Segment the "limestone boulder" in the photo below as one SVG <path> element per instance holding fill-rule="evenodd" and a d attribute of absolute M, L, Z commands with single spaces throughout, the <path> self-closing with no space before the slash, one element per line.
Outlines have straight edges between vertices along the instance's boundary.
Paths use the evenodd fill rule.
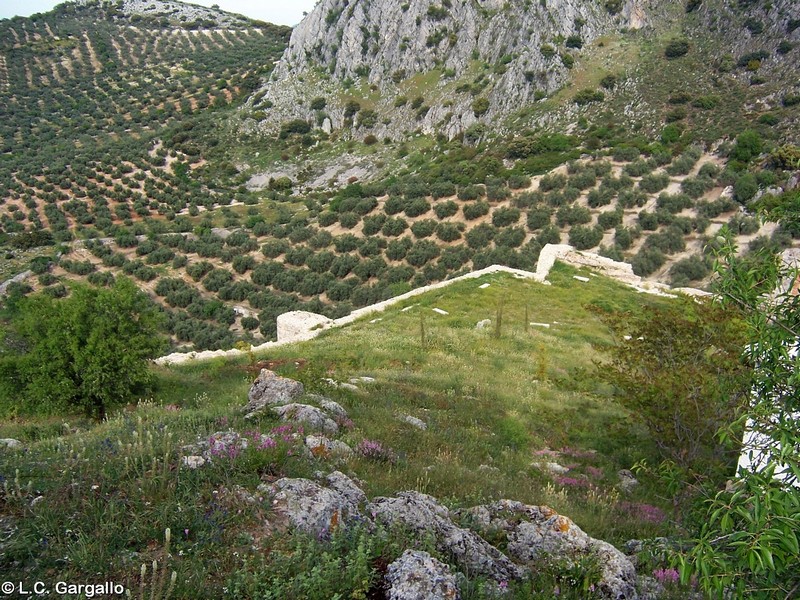
<path fill-rule="evenodd" d="M 280 406 L 276 406 L 272 408 L 273 412 L 278 415 L 285 421 L 301 425 L 306 428 L 327 433 L 331 435 L 338 433 L 338 424 L 319 408 L 305 404 L 293 403 Z"/>
<path fill-rule="evenodd" d="M 385 579 L 388 587 L 386 596 L 388 600 L 459 600 L 460 594 L 456 580 L 447 565 L 432 557 L 429 553 L 422 551 L 406 550 L 401 557 L 389 565 Z"/>
<path fill-rule="evenodd" d="M 592 538 L 566 517 L 545 506 L 532 506 L 509 500 L 501 500 L 491 504 L 475 507 L 462 513 L 480 531 L 505 532 L 507 543 L 506 553 L 515 562 L 523 565 L 534 566 L 539 561 L 548 558 L 570 561 L 589 556 L 596 559 L 602 570 L 597 589 L 602 596 L 611 600 L 639 600 L 636 588 L 636 572 L 633 564 L 627 556 L 606 542 Z"/>
<path fill-rule="evenodd" d="M 472 531 L 460 527 L 453 523 L 448 509 L 431 496 L 414 491 L 405 491 L 392 498 L 380 497 L 375 499 L 367 509 L 377 522 L 390 526 L 400 525 L 418 533 L 433 536 L 438 549 L 452 556 L 461 569 L 467 572 L 492 578 L 501 582 L 522 577 L 522 570 L 505 555 Z"/>
<path fill-rule="evenodd" d="M 258 377 L 252 385 L 248 394 L 248 402 L 243 409 L 246 418 L 251 418 L 263 412 L 267 407 L 289 403 L 304 395 L 304 388 L 301 382 L 280 376 L 267 369 L 262 369 Z"/>
<path fill-rule="evenodd" d="M 346 527 L 353 523 L 364 520 L 359 505 L 364 500 L 363 493 L 359 494 L 355 492 L 358 487 L 343 474 L 339 473 L 332 481 L 331 488 L 307 479 L 282 478 L 271 485 L 262 484 L 258 489 L 271 497 L 273 510 L 272 525 L 279 527 L 290 525 L 295 528 L 318 537 L 322 537 L 339 528 Z"/>

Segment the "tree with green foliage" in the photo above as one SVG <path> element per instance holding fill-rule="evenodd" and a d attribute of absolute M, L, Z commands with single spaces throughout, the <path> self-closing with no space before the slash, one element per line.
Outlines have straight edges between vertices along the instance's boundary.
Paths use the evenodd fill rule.
<path fill-rule="evenodd" d="M 746 468 L 740 468 L 736 482 L 720 490 L 711 490 L 695 536 L 687 550 L 674 557 L 685 583 L 696 575 L 704 592 L 716 597 L 757 598 L 792 598 L 800 589 L 800 547 L 798 540 L 800 525 L 800 432 L 797 359 L 800 334 L 800 299 L 790 291 L 797 275 L 796 269 L 783 264 L 776 255 L 763 254 L 756 269 L 751 258 L 738 256 L 730 232 L 724 230 L 715 268 L 718 276 L 716 290 L 724 307 L 729 307 L 743 315 L 749 340 L 745 348 L 745 356 L 753 367 L 749 379 L 751 393 L 747 411 L 720 431 L 722 439 L 740 439 L 743 427 L 753 432 L 757 447 L 744 446 L 743 451 L 761 457 Z"/>
<path fill-rule="evenodd" d="M 119 277 L 111 288 L 98 288 L 76 285 L 67 299 L 55 300 L 45 295 L 36 295 L 18 302 L 6 327 L 0 363 L 0 404 L 6 413 L 57 413 L 76 408 L 97 419 L 103 419 L 110 408 L 134 399 L 152 381 L 147 362 L 165 348 L 164 340 L 157 334 L 160 315 L 155 305 L 129 279 Z"/>
<path fill-rule="evenodd" d="M 715 438 L 718 429 L 734 421 L 745 401 L 747 393 L 747 371 L 740 357 L 745 341 L 743 324 L 737 316 L 715 303 L 684 299 L 664 306 L 648 307 L 636 313 L 599 312 L 601 318 L 611 330 L 615 343 L 604 348 L 611 360 L 602 364 L 601 376 L 613 386 L 621 403 L 643 421 L 664 458 L 686 467 L 705 462 L 730 458 L 730 444 L 722 445 Z"/>

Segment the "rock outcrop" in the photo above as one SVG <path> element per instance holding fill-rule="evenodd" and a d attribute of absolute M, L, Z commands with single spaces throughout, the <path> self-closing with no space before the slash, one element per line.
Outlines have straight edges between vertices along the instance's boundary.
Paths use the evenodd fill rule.
<path fill-rule="evenodd" d="M 269 101 L 269 115 L 259 128 L 275 133 L 282 122 L 303 118 L 330 132 L 354 126 L 364 135 L 393 136 L 419 127 L 426 133 L 445 132 L 450 138 L 479 122 L 491 123 L 560 88 L 569 78 L 568 60 L 561 55 L 571 54 L 604 34 L 645 26 L 648 21 L 644 0 L 626 0 L 617 12 L 602 3 L 573 0 L 549 0 L 545 2 L 510 2 L 487 0 L 432 3 L 428 0 L 322 0 L 293 31 L 289 44 L 269 83 L 256 96 L 255 109 Z M 376 114 L 389 119 L 360 119 L 347 112 L 345 94 L 337 93 L 343 82 L 360 79 L 380 92 L 380 98 L 370 103 Z M 414 94 L 423 98 L 423 104 L 396 104 L 397 97 Z M 317 96 L 328 99 L 323 109 L 311 107 L 310 99 Z M 481 107 L 474 105 L 477 95 L 486 99 Z M 481 73 L 480 63 L 493 66 Z M 416 76 L 426 74 L 424 81 Z"/>
<path fill-rule="evenodd" d="M 366 500 L 366 496 L 347 476 L 339 472 L 335 472 L 328 477 L 329 486 L 324 486 L 307 479 L 282 478 L 270 486 L 262 484 L 258 489 L 272 496 L 272 505 L 274 516 L 271 524 L 280 527 L 289 524 L 300 530 L 318 537 L 326 535 L 338 528 L 347 527 L 351 522 L 364 520 L 359 505 Z"/>
<path fill-rule="evenodd" d="M 386 596 L 388 600 L 459 600 L 460 594 L 455 577 L 450 571 L 448 566 L 432 557 L 427 552 L 421 551 L 406 550 L 401 557 L 389 565 L 386 576 L 386 581 L 388 588 Z"/>
<path fill-rule="evenodd" d="M 304 388 L 301 382 L 282 377 L 267 369 L 262 369 L 258 377 L 250 388 L 248 395 L 249 403 L 242 409 L 245 414 L 245 418 L 251 418 L 264 411 L 267 407 L 289 403 L 304 395 Z"/>
<path fill-rule="evenodd" d="M 318 430 L 330 434 L 334 434 L 338 432 L 338 424 L 328 416 L 325 412 L 318 408 L 310 405 L 304 404 L 293 403 L 291 404 L 273 407 L 272 411 L 286 421 L 300 424 L 309 429 Z"/>
<path fill-rule="evenodd" d="M 621 552 L 606 542 L 592 538 L 584 532 L 568 518 L 545 506 L 531 506 L 509 500 L 501 500 L 491 504 L 475 507 L 465 512 L 479 531 L 503 531 L 507 538 L 507 554 L 514 562 L 525 565 L 534 565 L 543 558 L 548 557 L 575 560 L 582 556 L 592 556 L 601 568 L 601 578 L 596 587 L 603 597 L 615 600 L 629 600 L 637 598 L 635 569 L 631 561 Z"/>
<path fill-rule="evenodd" d="M 402 492 L 393 498 L 380 497 L 375 499 L 367 508 L 377 522 L 390 526 L 400 525 L 418 533 L 432 536 L 438 549 L 451 556 L 461 568 L 471 573 L 482 575 L 500 581 L 505 581 L 521 578 L 523 571 L 505 555 L 474 532 L 457 526 L 451 519 L 449 510 L 431 496 L 413 491 Z"/>

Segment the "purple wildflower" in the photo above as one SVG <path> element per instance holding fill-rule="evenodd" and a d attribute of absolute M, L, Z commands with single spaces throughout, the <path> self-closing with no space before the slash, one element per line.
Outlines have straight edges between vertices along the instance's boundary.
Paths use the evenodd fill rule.
<path fill-rule="evenodd" d="M 555 478 L 555 482 L 559 485 L 567 487 L 571 487 L 580 488 L 589 487 L 589 482 L 585 479 L 577 479 L 577 478 L 561 476 Z"/>
<path fill-rule="evenodd" d="M 673 568 L 667 569 L 657 569 L 653 571 L 653 576 L 659 583 L 663 584 L 676 583 L 680 581 L 680 576 L 677 570 Z"/>

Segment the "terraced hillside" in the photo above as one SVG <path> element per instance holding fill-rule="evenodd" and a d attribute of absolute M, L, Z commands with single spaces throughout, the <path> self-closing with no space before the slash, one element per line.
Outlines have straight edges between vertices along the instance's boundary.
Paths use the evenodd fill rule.
<path fill-rule="evenodd" d="M 261 74 L 282 49 L 289 29 L 265 25 L 259 26 L 241 17 L 222 19 L 229 24 L 221 28 L 212 20 L 176 22 L 164 15 L 127 15 L 111 5 L 65 4 L 48 14 L 0 22 L 0 93 L 5 113 L 0 126 L 0 174 L 1 222 L 4 233 L 49 229 L 57 241 L 68 241 L 90 227 L 107 233 L 114 224 L 131 223 L 156 214 L 172 218 L 190 204 L 210 207 L 229 200 L 227 179 L 212 188 L 187 176 L 188 171 L 202 168 L 201 149 L 214 140 L 200 141 L 198 119 L 210 111 L 222 110 L 255 86 Z"/>
<path fill-rule="evenodd" d="M 253 96 L 286 43 L 288 30 L 246 21 L 224 13 L 195 14 L 190 6 L 160 1 L 143 8 L 131 0 L 120 5 L 66 4 L 49 14 L 0 22 L 7 116 L 0 124 L 0 233 L 6 252 L 0 267 L 0 281 L 30 271 L 24 282 L 10 285 L 11 296 L 36 290 L 63 297 L 74 279 L 107 286 L 119 275 L 131 276 L 168 312 L 167 327 L 176 348 L 214 349 L 274 338 L 278 314 L 300 308 L 334 317 L 420 286 L 494 263 L 532 269 L 544 244 L 562 241 L 631 263 L 638 274 L 678 285 L 705 285 L 716 235 L 724 224 L 734 231 L 742 250 L 766 246 L 777 249 L 794 244 L 793 234 L 757 220 L 758 199 L 789 193 L 797 147 L 782 144 L 782 129 L 762 117 L 732 139 L 716 141 L 715 124 L 704 126 L 701 96 L 676 92 L 664 101 L 676 114 L 654 139 L 639 135 L 596 102 L 585 104 L 571 135 L 523 129 L 504 137 L 476 128 L 455 139 L 416 132 L 401 140 L 356 137 L 356 132 L 377 131 L 378 113 L 351 97 L 351 133 L 325 132 L 317 121 L 285 121 L 275 137 L 247 125 L 273 114 L 263 91 Z M 609 39 L 578 62 L 574 74 L 579 81 L 592 60 L 605 60 L 620 48 Z M 319 161 L 335 161 L 346 171 L 313 180 L 313 167 Z M 664 62 L 663 48 L 655 45 L 641 64 Z M 372 168 L 346 173 L 347 162 L 364 158 Z M 256 183 L 250 176 L 267 163 L 279 167 Z M 793 118 L 794 107 L 766 114 L 782 123 Z M 696 63 L 668 61 L 670 78 Z M 421 86 L 439 76 L 435 70 L 412 79 Z M 330 97 L 310 98 L 321 115 Z M 572 103 L 569 86 L 552 99 Z M 624 81 L 605 81 L 612 96 Z M 418 102 L 409 89 L 408 106 Z M 699 61 L 693 52 L 682 60 Z"/>

